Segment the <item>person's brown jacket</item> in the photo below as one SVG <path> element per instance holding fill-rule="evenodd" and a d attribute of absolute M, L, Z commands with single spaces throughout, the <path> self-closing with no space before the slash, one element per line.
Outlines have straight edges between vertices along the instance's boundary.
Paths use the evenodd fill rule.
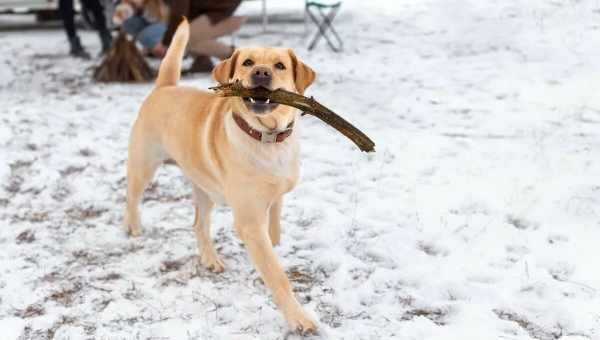
<path fill-rule="evenodd" d="M 213 25 L 232 15 L 242 0 L 169 0 L 170 11 L 167 30 L 164 35 L 162 41 L 165 46 L 169 45 L 175 31 L 183 16 L 187 17 L 190 22 L 201 15 L 207 15 Z"/>

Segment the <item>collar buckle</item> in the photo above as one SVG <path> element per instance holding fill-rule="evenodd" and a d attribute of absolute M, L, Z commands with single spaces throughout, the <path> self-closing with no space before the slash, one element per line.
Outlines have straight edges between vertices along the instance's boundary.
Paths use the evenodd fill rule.
<path fill-rule="evenodd" d="M 261 142 L 264 143 L 274 143 L 277 141 L 277 137 L 279 134 L 279 132 L 262 132 L 261 135 Z"/>

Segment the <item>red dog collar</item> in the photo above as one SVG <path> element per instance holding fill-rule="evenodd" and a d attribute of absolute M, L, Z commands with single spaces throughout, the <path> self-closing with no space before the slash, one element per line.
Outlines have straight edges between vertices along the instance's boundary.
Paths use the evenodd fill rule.
<path fill-rule="evenodd" d="M 256 140 L 265 143 L 275 143 L 282 142 L 291 135 L 294 122 L 293 120 L 284 131 L 276 132 L 268 133 L 270 132 L 262 132 L 257 130 L 253 128 L 241 117 L 237 114 L 233 112 L 233 117 L 235 121 L 239 128 L 245 132 L 250 136 Z"/>

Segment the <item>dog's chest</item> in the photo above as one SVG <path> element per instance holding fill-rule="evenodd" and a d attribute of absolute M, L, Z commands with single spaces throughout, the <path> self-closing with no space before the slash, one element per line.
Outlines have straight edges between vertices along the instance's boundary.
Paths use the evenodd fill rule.
<path fill-rule="evenodd" d="M 287 147 L 282 150 L 274 150 L 267 148 L 261 148 L 247 154 L 248 161 L 252 167 L 262 174 L 273 176 L 285 180 L 297 172 L 297 158 L 291 147 Z"/>
<path fill-rule="evenodd" d="M 209 197 L 213 203 L 221 205 L 226 205 L 227 203 L 227 202 L 223 194 L 219 192 L 206 192 Z"/>

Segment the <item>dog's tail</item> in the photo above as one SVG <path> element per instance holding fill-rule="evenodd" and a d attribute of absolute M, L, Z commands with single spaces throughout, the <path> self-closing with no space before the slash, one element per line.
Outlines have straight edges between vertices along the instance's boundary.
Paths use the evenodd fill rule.
<path fill-rule="evenodd" d="M 179 81 L 181 73 L 181 65 L 186 46 L 189 39 L 189 24 L 186 18 L 184 16 L 173 37 L 171 43 L 161 63 L 155 85 L 156 87 L 171 86 L 177 85 Z"/>

